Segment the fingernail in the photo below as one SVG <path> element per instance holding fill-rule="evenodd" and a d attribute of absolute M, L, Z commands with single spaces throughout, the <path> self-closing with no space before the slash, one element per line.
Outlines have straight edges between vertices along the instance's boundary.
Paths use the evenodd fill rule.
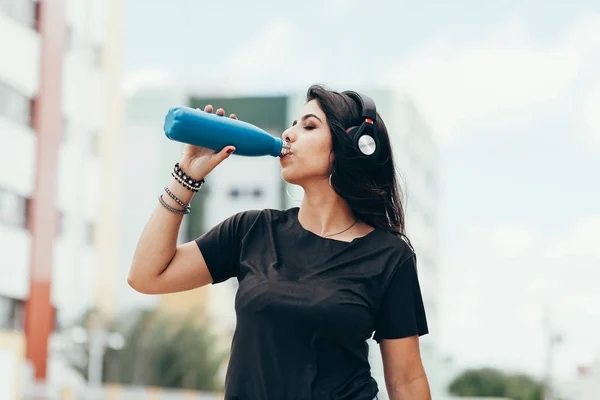
<path fill-rule="evenodd" d="M 227 150 L 227 153 L 230 154 L 234 152 L 234 149 L 231 148 Z"/>

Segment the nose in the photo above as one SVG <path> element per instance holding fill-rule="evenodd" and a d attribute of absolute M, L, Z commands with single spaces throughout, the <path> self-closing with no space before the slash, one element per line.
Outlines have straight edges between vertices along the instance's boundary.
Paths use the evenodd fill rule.
<path fill-rule="evenodd" d="M 287 130 L 283 132 L 282 136 L 282 140 L 289 143 L 292 142 L 293 138 L 293 133 L 291 128 L 288 128 Z"/>

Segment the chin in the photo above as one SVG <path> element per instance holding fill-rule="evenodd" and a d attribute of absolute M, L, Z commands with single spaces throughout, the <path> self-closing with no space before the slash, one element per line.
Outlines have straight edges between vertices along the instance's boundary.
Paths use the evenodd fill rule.
<path fill-rule="evenodd" d="M 282 168 L 281 175 L 282 179 L 288 183 L 297 185 L 302 181 L 302 177 L 301 174 L 296 173 L 296 171 L 289 170 L 284 168 L 283 170 Z"/>

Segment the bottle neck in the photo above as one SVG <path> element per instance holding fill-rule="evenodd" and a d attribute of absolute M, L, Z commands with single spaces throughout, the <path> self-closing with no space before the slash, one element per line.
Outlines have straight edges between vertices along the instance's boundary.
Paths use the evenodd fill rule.
<path fill-rule="evenodd" d="M 289 153 L 291 147 L 289 143 L 284 140 L 282 140 L 282 144 L 281 149 L 279 156 L 280 157 L 281 157 Z"/>

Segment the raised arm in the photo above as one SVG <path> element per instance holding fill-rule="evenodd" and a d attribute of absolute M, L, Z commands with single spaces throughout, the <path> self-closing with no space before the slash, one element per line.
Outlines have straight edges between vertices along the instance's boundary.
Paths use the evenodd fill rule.
<path fill-rule="evenodd" d="M 158 203 L 143 231 L 136 247 L 129 273 L 128 282 L 132 288 L 142 293 L 151 294 L 162 294 L 189 290 L 206 285 L 213 281 L 203 256 L 196 243 L 191 241 L 177 247 L 177 239 L 183 215 L 168 209 L 168 207 L 179 210 L 185 209 L 166 192 L 161 196 L 166 206 Z M 186 144 L 179 166 L 192 179 L 201 180 L 232 153 L 234 149 L 231 145 L 218 152 L 208 149 Z M 189 204 L 195 194 L 179 182 L 174 177 L 168 185 L 168 190 L 184 204 Z M 204 111 L 209 112 L 214 111 L 211 105 L 205 107 Z M 216 113 L 223 116 L 225 112 L 220 108 Z M 232 113 L 231 118 L 237 118 Z"/>

